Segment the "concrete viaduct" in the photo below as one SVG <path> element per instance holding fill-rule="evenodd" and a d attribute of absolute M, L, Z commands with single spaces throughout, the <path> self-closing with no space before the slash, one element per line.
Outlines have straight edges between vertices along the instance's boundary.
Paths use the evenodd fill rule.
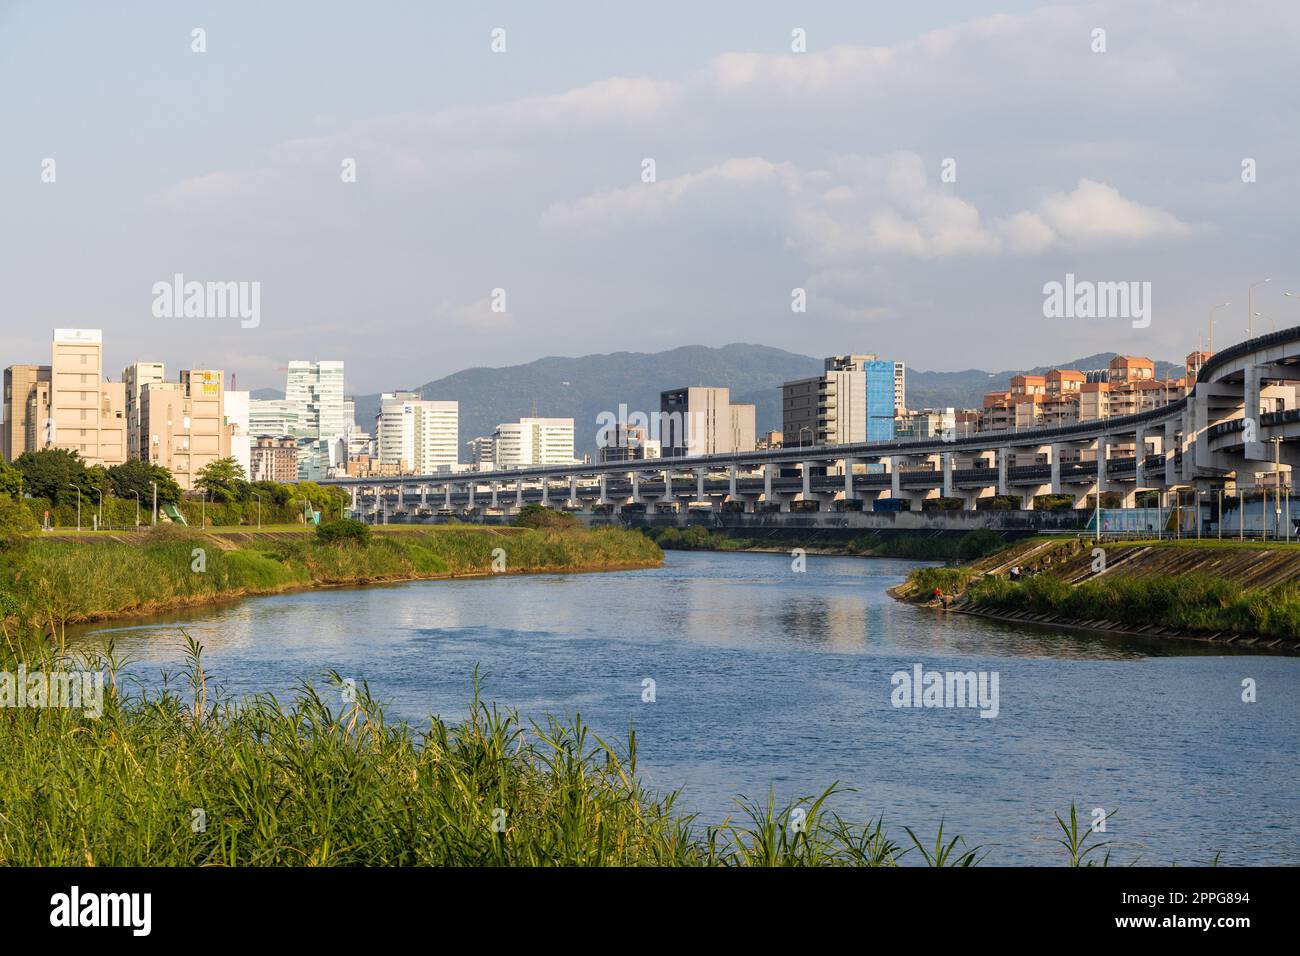
<path fill-rule="evenodd" d="M 1205 365 L 1191 394 L 1163 407 L 1133 415 L 1061 426 L 889 442 L 786 448 L 732 454 L 383 478 L 333 478 L 320 483 L 350 489 L 353 513 L 374 522 L 387 516 L 495 511 L 507 514 L 528 504 L 616 513 L 632 505 L 648 514 L 706 506 L 715 510 L 774 511 L 872 508 L 878 499 L 900 499 L 899 506 L 919 511 L 928 498 L 959 499 L 965 509 L 976 509 L 979 499 L 996 495 L 1017 497 L 1023 509 L 1032 509 L 1039 494 L 1069 494 L 1079 508 L 1094 492 L 1119 493 L 1128 508 L 1139 490 L 1250 488 L 1259 473 L 1287 472 L 1300 461 L 1300 326 L 1252 339 L 1216 354 Z"/>

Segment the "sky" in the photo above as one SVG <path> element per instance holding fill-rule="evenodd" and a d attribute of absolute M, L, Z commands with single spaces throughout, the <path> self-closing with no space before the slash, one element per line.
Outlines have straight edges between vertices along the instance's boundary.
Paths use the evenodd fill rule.
<path fill-rule="evenodd" d="M 103 328 L 108 371 L 140 359 L 236 372 L 240 388 L 281 387 L 289 359 L 343 359 L 354 394 L 411 387 L 470 366 L 508 366 L 541 357 L 753 342 L 815 356 L 872 351 L 925 370 L 1028 367 L 1111 350 L 1177 361 L 1207 339 L 1211 314 L 1216 348 L 1245 338 L 1252 282 L 1256 329 L 1300 323 L 1300 227 L 1300 5 L 1270 2 L 928 3 L 825 2 L 279 3 L 0 3 L 0 365 L 47 360 L 53 327 Z M 1044 286 L 1070 274 L 1083 281 L 1149 283 L 1149 318 L 1046 316 Z M 258 290 L 257 321 L 160 305 L 158 285 L 175 277 Z"/>

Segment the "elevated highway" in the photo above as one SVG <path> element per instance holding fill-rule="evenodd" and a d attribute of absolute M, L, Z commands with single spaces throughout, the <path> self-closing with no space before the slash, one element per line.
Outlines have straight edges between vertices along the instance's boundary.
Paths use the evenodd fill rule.
<path fill-rule="evenodd" d="M 354 513 L 376 520 L 386 515 L 511 511 L 530 503 L 577 509 L 675 511 L 693 506 L 746 511 L 872 509 L 883 499 L 895 499 L 893 506 L 919 511 L 930 498 L 956 499 L 966 509 L 975 509 L 980 499 L 996 495 L 1017 497 L 1022 508 L 1033 509 L 1035 496 L 1072 495 L 1078 508 L 1095 492 L 1118 493 L 1129 507 L 1138 491 L 1251 489 L 1263 482 L 1289 484 L 1289 472 L 1300 460 L 1300 326 L 1244 341 L 1211 357 L 1190 394 L 1167 405 L 1132 415 L 1060 426 L 888 442 L 785 448 L 718 455 L 385 478 L 332 478 L 321 483 L 351 490 Z"/>

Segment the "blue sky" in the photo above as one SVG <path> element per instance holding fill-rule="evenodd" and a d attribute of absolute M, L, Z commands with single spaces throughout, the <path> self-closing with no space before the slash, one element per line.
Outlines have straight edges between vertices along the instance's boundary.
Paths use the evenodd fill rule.
<path fill-rule="evenodd" d="M 927 370 L 1032 365 L 1114 348 L 1175 360 L 1196 345 L 1217 302 L 1216 345 L 1245 335 L 1245 285 L 1272 275 L 1255 299 L 1264 322 L 1300 322 L 1297 252 L 1299 9 L 1264 3 L 745 3 L 628 5 L 603 3 L 0 3 L 0 219 L 5 298 L 0 364 L 44 358 L 53 326 L 103 327 L 110 371 L 138 358 L 232 370 L 243 387 L 278 386 L 290 358 L 344 358 L 355 393 L 414 385 L 470 365 L 507 365 L 544 356 L 754 341 L 814 355 L 877 350 Z M 1152 282 L 1153 322 L 1143 330 L 1119 320 L 1045 320 L 1041 287 L 1069 272 L 1091 280 Z M 261 283 L 261 324 L 253 330 L 226 319 L 155 319 L 150 287 L 179 271 L 189 279 Z M 790 290 L 808 289 L 808 313 L 790 313 Z M 807 31 L 807 53 L 790 52 L 791 29 Z M 492 28 L 505 27 L 507 52 L 490 52 Z M 488 308 L 493 288 L 507 290 L 506 314 Z M 207 53 L 191 52 L 193 28 L 207 30 Z M 342 159 L 356 159 L 357 182 L 340 181 Z M 655 158 L 657 182 L 641 182 L 643 158 Z M 956 159 L 957 182 L 940 180 L 943 159 Z M 1257 182 L 1240 181 L 1244 158 L 1257 162 Z M 1093 53 L 1091 31 L 1106 29 L 1106 52 Z M 41 182 L 43 159 L 56 160 L 56 182 Z"/>

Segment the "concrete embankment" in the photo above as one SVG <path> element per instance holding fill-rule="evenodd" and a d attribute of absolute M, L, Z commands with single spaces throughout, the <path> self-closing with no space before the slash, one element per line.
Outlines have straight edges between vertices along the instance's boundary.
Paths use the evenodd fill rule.
<path fill-rule="evenodd" d="M 1300 547 L 1212 541 L 1140 541 L 1097 544 L 1083 537 L 1066 540 L 1031 539 L 968 565 L 917 572 L 890 592 L 901 600 L 1018 623 L 1164 639 L 1192 640 L 1279 653 L 1300 653 Z"/>

